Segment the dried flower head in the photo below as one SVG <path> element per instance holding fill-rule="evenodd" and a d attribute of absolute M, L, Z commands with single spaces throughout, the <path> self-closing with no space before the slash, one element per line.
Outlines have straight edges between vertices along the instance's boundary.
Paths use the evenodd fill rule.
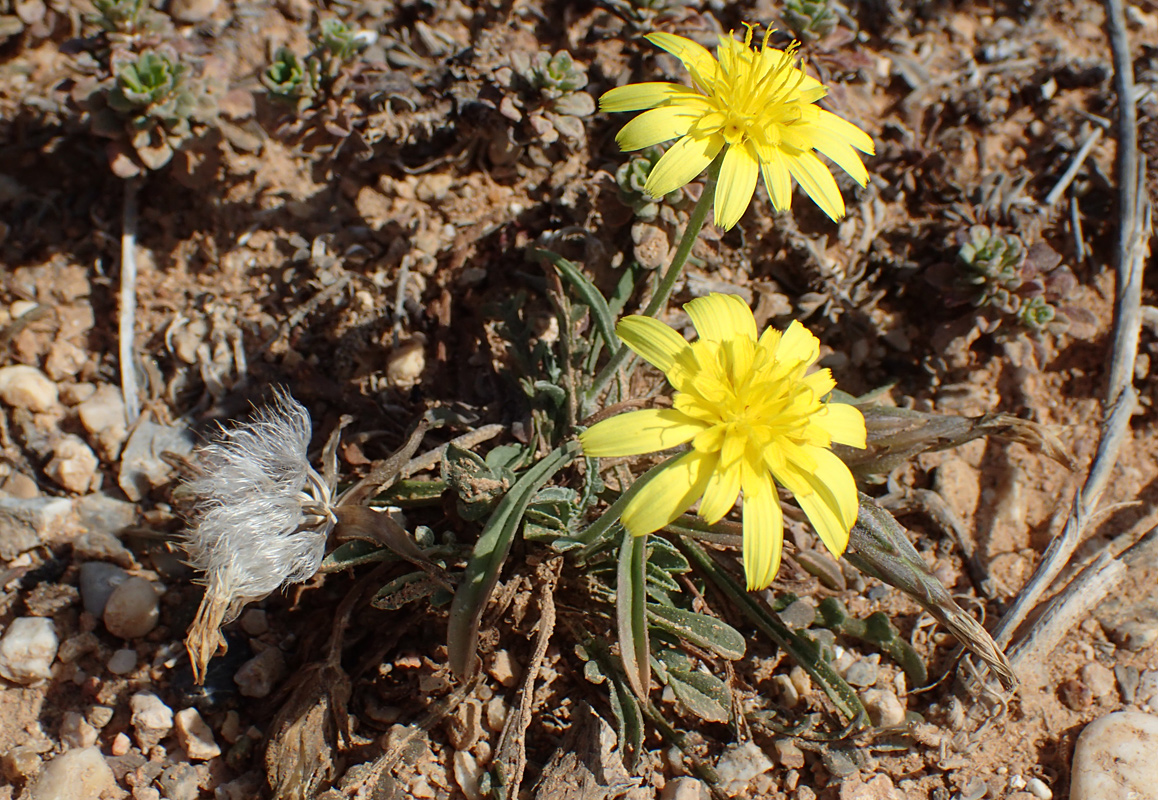
<path fill-rule="evenodd" d="M 744 42 L 721 36 L 716 58 L 697 42 L 668 33 L 651 33 L 646 38 L 681 61 L 690 74 L 692 86 L 655 82 L 616 87 L 601 97 L 600 109 L 609 112 L 645 111 L 621 129 L 616 139 L 623 150 L 633 151 L 678 138 L 652 171 L 645 188 L 654 197 L 661 197 L 691 181 L 724 150 L 714 209 L 717 224 L 728 230 L 737 223 L 749 204 L 761 174 L 776 211 L 789 209 L 793 178 L 831 219 L 839 219 L 846 213 L 843 199 L 829 168 L 816 156 L 818 152 L 828 157 L 863 187 L 869 176 L 857 152 L 874 154 L 873 140 L 856 126 L 815 105 L 828 92 L 824 86 L 798 68 L 795 45 L 783 51 L 768 47 L 769 30 L 759 51 L 751 47 L 753 28 L 749 26 Z"/>
<path fill-rule="evenodd" d="M 758 338 L 753 314 L 739 296 L 713 293 L 684 305 L 701 337 L 690 344 L 671 328 L 650 317 L 632 316 L 621 319 L 616 331 L 626 346 L 664 372 L 676 391 L 672 408 L 637 410 L 599 422 L 580 435 L 587 456 L 634 456 L 691 443 L 691 450 L 669 460 L 629 502 L 622 515 L 623 524 L 632 535 L 645 535 L 670 523 L 700 498 L 699 515 L 711 524 L 721 520 L 743 492 L 743 557 L 749 590 L 768 587 L 779 569 L 783 540 L 783 521 L 776 483 L 789 488 L 827 548 L 838 557 L 844 552 L 858 511 L 858 494 L 849 468 L 829 448 L 835 443 L 864 448 L 867 433 L 862 413 L 852 405 L 824 401 L 836 384 L 827 368 L 807 374 L 819 355 L 819 340 L 796 321 L 784 332 L 768 327 Z"/>
<path fill-rule="evenodd" d="M 286 583 L 302 582 L 315 574 L 321 562 L 327 537 L 336 520 L 331 505 L 332 489 L 308 463 L 307 450 L 311 435 L 311 422 L 307 410 L 286 392 L 278 391 L 270 405 L 258 411 L 252 420 L 222 430 L 216 439 L 198 452 L 202 475 L 187 486 L 197 500 L 194 523 L 184 542 L 190 565 L 203 574 L 208 589 L 186 640 L 197 681 L 203 680 L 206 663 L 225 644 L 218 628 L 237 617 L 244 604 L 264 597 Z"/>

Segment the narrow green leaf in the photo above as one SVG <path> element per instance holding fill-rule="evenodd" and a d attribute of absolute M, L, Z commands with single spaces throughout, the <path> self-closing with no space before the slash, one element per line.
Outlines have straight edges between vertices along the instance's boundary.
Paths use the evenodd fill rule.
<path fill-rule="evenodd" d="M 547 258 L 573 287 L 581 298 L 582 302 L 590 308 L 594 324 L 606 342 L 609 352 L 613 354 L 619 349 L 621 345 L 615 333 L 614 317 L 605 298 L 588 278 L 570 261 L 548 250 L 539 249 L 533 251 L 533 255 Z"/>
<path fill-rule="evenodd" d="M 527 507 L 535 493 L 556 473 L 570 463 L 579 454 L 581 447 L 577 441 L 571 441 L 557 448 L 525 472 L 500 501 L 476 543 L 462 580 L 451 606 L 448 628 L 448 659 L 452 670 L 461 680 L 473 674 L 478 667 L 477 646 L 479 623 Z"/>
<path fill-rule="evenodd" d="M 854 726 L 859 726 L 867 717 L 863 706 L 855 692 L 821 655 L 817 646 L 806 638 L 788 628 L 760 604 L 695 541 L 681 535 L 680 546 L 691 562 L 727 595 L 754 625 L 800 664 L 821 687 L 833 702 L 839 713 Z"/>
<path fill-rule="evenodd" d="M 719 619 L 676 607 L 670 607 L 657 604 L 647 604 L 648 619 L 652 624 L 700 647 L 707 649 L 728 660 L 737 660 L 743 657 L 746 651 L 746 642 L 739 632 Z"/>
<path fill-rule="evenodd" d="M 726 685 L 714 676 L 699 670 L 683 670 L 669 668 L 669 684 L 678 699 L 693 713 L 705 721 L 727 723 L 731 718 L 731 695 Z"/>
<path fill-rule="evenodd" d="M 647 536 L 634 536 L 625 531 L 620 549 L 617 574 L 616 613 L 620 650 L 627 679 L 636 696 L 646 702 L 650 685 L 650 652 L 646 619 L 646 565 Z"/>
<path fill-rule="evenodd" d="M 352 540 L 338 546 L 323 559 L 319 571 L 323 573 L 329 573 L 356 566 L 385 561 L 399 560 L 398 556 L 390 550 L 369 541 L 361 540 Z"/>

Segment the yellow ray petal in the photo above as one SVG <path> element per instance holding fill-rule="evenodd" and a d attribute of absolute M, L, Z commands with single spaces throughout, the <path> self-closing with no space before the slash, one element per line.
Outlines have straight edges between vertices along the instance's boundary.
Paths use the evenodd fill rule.
<path fill-rule="evenodd" d="M 793 320 L 776 345 L 775 358 L 778 363 L 789 365 L 793 365 L 801 363 L 811 365 L 819 356 L 819 340 L 797 320 Z"/>
<path fill-rule="evenodd" d="M 809 152 L 784 154 L 789 171 L 809 196 L 832 220 L 837 221 L 845 215 L 844 200 L 831 174 L 815 154 Z"/>
<path fill-rule="evenodd" d="M 854 179 L 861 187 L 866 185 L 868 178 L 868 173 L 856 151 L 843 138 L 824 127 L 813 123 L 806 128 L 805 133 L 812 147 L 829 158 Z"/>
<path fill-rule="evenodd" d="M 714 207 L 716 223 L 725 230 L 730 230 L 739 220 L 750 204 L 759 173 L 759 165 L 750 144 L 745 143 L 740 145 L 730 145 L 725 152 L 717 185 Z"/>
<path fill-rule="evenodd" d="M 815 424 L 823 428 L 830 435 L 832 442 L 863 449 L 866 445 L 866 430 L 864 418 L 860 410 L 851 405 L 842 403 L 827 403 L 812 419 Z"/>
<path fill-rule="evenodd" d="M 875 154 L 875 147 L 872 139 L 868 134 L 852 123 L 824 109 L 818 109 L 819 115 L 815 123 L 822 126 L 856 149 L 866 154 L 871 155 Z"/>
<path fill-rule="evenodd" d="M 696 42 L 680 36 L 663 32 L 654 32 L 644 37 L 658 47 L 670 53 L 682 62 L 689 71 L 709 79 L 714 78 L 719 68 L 717 61 L 708 50 Z"/>
<path fill-rule="evenodd" d="M 717 465 L 708 482 L 699 509 L 699 515 L 710 524 L 714 524 L 722 518 L 734 507 L 740 491 L 740 466 L 738 462 L 730 466 L 726 466 L 722 463 Z"/>
<path fill-rule="evenodd" d="M 743 506 L 743 557 L 748 591 L 763 590 L 772 583 L 780 566 L 783 542 L 783 522 L 782 511 L 774 487 L 769 486 L 768 490 L 751 495 L 745 494 Z"/>
<path fill-rule="evenodd" d="M 644 112 L 626 123 L 616 136 L 616 142 L 623 151 L 633 151 L 641 149 L 685 135 L 700 115 L 698 111 L 682 106 L 663 106 Z"/>
<path fill-rule="evenodd" d="M 644 191 L 653 197 L 662 197 L 686 184 L 706 169 L 725 144 L 722 136 L 715 135 L 701 138 L 685 136 L 677 141 L 660 159 L 653 168 L 645 184 Z"/>
<path fill-rule="evenodd" d="M 814 392 L 814 399 L 819 400 L 827 395 L 836 387 L 836 383 L 832 376 L 831 370 L 827 368 L 822 368 L 806 376 L 802 381 Z"/>
<path fill-rule="evenodd" d="M 761 159 L 761 171 L 764 182 L 775 210 L 781 212 L 790 209 L 792 188 L 791 181 L 791 176 L 781 151 L 778 147 L 772 147 L 765 158 Z"/>
<path fill-rule="evenodd" d="M 611 89 L 601 96 L 599 102 L 600 111 L 609 113 L 634 111 L 652 108 L 666 102 L 680 99 L 692 93 L 687 86 L 665 82 L 646 82 L 635 84 L 629 84 Z"/>
<path fill-rule="evenodd" d="M 692 419 L 676 409 L 647 409 L 624 413 L 597 423 L 579 436 L 586 455 L 594 457 L 607 457 L 637 455 L 668 449 L 686 443 L 707 427 L 705 423 Z"/>
<path fill-rule="evenodd" d="M 806 477 L 813 490 L 810 494 L 795 496 L 797 501 L 828 550 L 836 557 L 841 556 L 848 545 L 849 532 L 857 517 L 859 506 L 855 482 L 847 466 L 832 452 L 823 448 L 809 448 L 818 465 L 816 470 Z"/>
<path fill-rule="evenodd" d="M 674 362 L 689 345 L 675 330 L 653 318 L 637 315 L 632 315 L 621 319 L 616 326 L 616 332 L 623 343 L 643 359 L 665 373 L 670 371 Z"/>
<path fill-rule="evenodd" d="M 740 337 L 755 341 L 757 336 L 754 318 L 748 306 L 740 296 L 732 294 L 712 293 L 706 296 L 697 298 L 685 304 L 684 309 L 692 320 L 701 339 L 716 342 L 725 342 L 731 339 Z"/>
<path fill-rule="evenodd" d="M 668 461 L 664 466 L 628 504 L 622 516 L 622 523 L 631 534 L 638 536 L 656 531 L 668 524 L 689 508 L 703 493 L 718 460 L 716 454 L 703 454 L 693 450 Z"/>

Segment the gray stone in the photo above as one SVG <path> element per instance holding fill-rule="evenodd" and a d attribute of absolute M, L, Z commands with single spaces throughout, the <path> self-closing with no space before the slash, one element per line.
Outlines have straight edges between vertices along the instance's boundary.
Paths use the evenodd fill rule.
<path fill-rule="evenodd" d="M 204 21 L 213 15 L 219 5 L 220 0 L 173 0 L 168 9 L 175 20 L 186 23 L 195 23 Z"/>
<path fill-rule="evenodd" d="M 117 650 L 110 658 L 106 665 L 109 672 L 115 675 L 126 675 L 132 672 L 137 667 L 138 655 L 135 649 L 123 648 Z"/>
<path fill-rule="evenodd" d="M 772 748 L 780 765 L 787 769 L 803 769 L 805 762 L 805 757 L 803 751 L 790 739 L 778 739 L 772 742 Z"/>
<path fill-rule="evenodd" d="M 127 639 L 139 638 L 146 635 L 153 630 L 159 620 L 159 600 L 156 590 L 150 582 L 140 577 L 130 577 L 114 589 L 108 600 L 103 615 L 105 627 L 111 634 Z"/>
<path fill-rule="evenodd" d="M 872 686 L 876 683 L 880 673 L 880 668 L 879 664 L 880 658 L 879 654 L 873 654 L 867 657 L 859 659 L 850 665 L 844 676 L 847 682 L 853 686 L 864 687 Z"/>
<path fill-rule="evenodd" d="M 132 712 L 131 723 L 141 750 L 146 752 L 168 735 L 173 726 L 173 711 L 154 694 L 147 692 L 141 692 L 131 696 L 130 705 Z"/>
<path fill-rule="evenodd" d="M 1136 667 L 1128 665 L 1117 665 L 1114 669 L 1114 673 L 1118 684 L 1122 699 L 1125 704 L 1134 704 L 1140 681 L 1140 674 Z"/>
<path fill-rule="evenodd" d="M 1106 715 L 1088 724 L 1078 738 L 1075 748 L 1071 772 L 1070 800 L 1103 800 L 1107 798 L 1153 797 L 1154 787 L 1158 785 L 1158 759 L 1153 758 L 1158 749 L 1158 717 L 1140 712 L 1122 711 Z"/>
<path fill-rule="evenodd" d="M 276 647 L 269 647 L 246 662 L 240 667 L 234 677 L 234 681 L 242 695 L 255 698 L 260 698 L 268 696 L 287 671 L 284 656 Z"/>
<path fill-rule="evenodd" d="M 21 617 L 13 620 L 0 641 L 0 676 L 19 684 L 31 685 L 39 683 L 51 677 L 51 666 L 56 656 L 59 645 L 59 640 L 51 619 L 36 617 Z"/>
<path fill-rule="evenodd" d="M 730 746 L 720 757 L 716 768 L 721 790 L 729 797 L 737 797 L 745 795 L 749 783 L 752 779 L 773 769 L 774 765 L 769 757 L 754 743 L 750 741 L 744 743 Z"/>
<path fill-rule="evenodd" d="M 82 564 L 80 568 L 79 589 L 84 610 L 98 618 L 102 616 L 109 598 L 117 587 L 129 578 L 128 572 L 118 566 L 98 561 L 90 561 Z"/>
<path fill-rule="evenodd" d="M 8 561 L 25 551 L 37 546 L 58 530 L 64 527 L 73 509 L 73 502 L 65 498 L 39 497 L 28 499 L 0 496 L 0 560 Z"/>
<path fill-rule="evenodd" d="M 199 800 L 200 796 L 199 783 L 199 776 L 195 767 L 187 763 L 179 763 L 167 767 L 156 780 L 166 800 Z"/>
<path fill-rule="evenodd" d="M 28 800 L 99 800 L 106 793 L 112 794 L 116 788 L 115 776 L 97 747 L 90 747 L 69 751 L 53 759 L 45 767 L 40 776 L 28 792 Z"/>
<path fill-rule="evenodd" d="M 240 619 L 240 624 L 243 630 L 250 636 L 261 636 L 269 631 L 268 617 L 266 613 L 263 609 L 255 608 L 250 608 L 243 613 Z"/>
<path fill-rule="evenodd" d="M 88 532 L 104 533 L 116 535 L 125 529 L 136 524 L 138 517 L 138 508 L 136 504 L 116 499 L 103 494 L 97 493 L 78 498 L 75 502 L 75 506 L 81 526 Z"/>
<path fill-rule="evenodd" d="M 796 629 L 808 628 L 815 620 L 817 612 L 814 604 L 802 598 L 793 602 L 782 611 L 778 615 L 784 624 Z"/>
<path fill-rule="evenodd" d="M 134 502 L 141 500 L 149 491 L 171 479 L 173 469 L 160 457 L 163 452 L 171 452 L 180 455 L 188 455 L 193 451 L 194 442 L 191 434 L 187 428 L 162 426 L 145 419 L 137 425 L 130 437 L 122 454 L 118 482 L 127 497 Z"/>

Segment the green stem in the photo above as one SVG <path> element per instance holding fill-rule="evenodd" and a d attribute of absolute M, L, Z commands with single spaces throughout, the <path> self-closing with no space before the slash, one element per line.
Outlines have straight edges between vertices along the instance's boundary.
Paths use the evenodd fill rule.
<path fill-rule="evenodd" d="M 722 152 L 708 167 L 702 193 L 691 213 L 689 219 L 671 262 L 656 288 L 655 293 L 643 312 L 644 316 L 655 317 L 665 308 L 678 279 L 682 273 L 692 249 L 705 223 L 709 209 L 713 206 L 722 159 Z M 627 347 L 620 347 L 612 356 L 596 378 L 584 398 L 584 407 L 590 407 L 603 392 L 619 371 L 634 355 Z"/>

